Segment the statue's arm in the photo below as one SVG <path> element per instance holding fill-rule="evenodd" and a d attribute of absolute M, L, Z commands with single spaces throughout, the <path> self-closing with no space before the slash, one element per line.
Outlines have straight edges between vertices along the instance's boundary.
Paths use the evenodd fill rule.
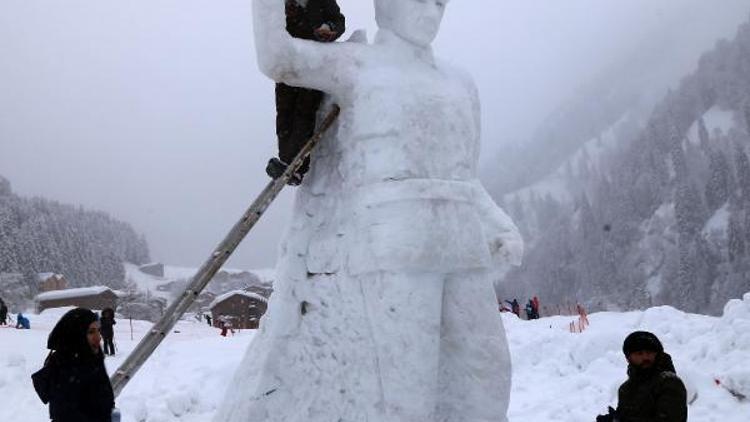
<path fill-rule="evenodd" d="M 290 85 L 320 90 L 332 94 L 348 92 L 355 71 L 354 67 L 363 46 L 355 43 L 323 43 L 293 38 L 286 31 L 285 0 L 253 0 L 253 12 L 256 49 L 259 66 L 262 72 L 275 81 Z"/>
<path fill-rule="evenodd" d="M 476 200 L 477 210 L 483 225 L 483 230 L 487 239 L 493 259 L 501 266 L 506 264 L 521 265 L 524 249 L 524 244 L 519 229 L 503 209 L 497 205 L 478 178 L 473 181 L 476 186 L 477 195 Z M 466 74 L 465 82 L 471 99 L 472 112 L 474 123 L 474 135 L 475 161 L 479 160 L 481 137 L 481 104 L 476 86 L 472 78 Z"/>

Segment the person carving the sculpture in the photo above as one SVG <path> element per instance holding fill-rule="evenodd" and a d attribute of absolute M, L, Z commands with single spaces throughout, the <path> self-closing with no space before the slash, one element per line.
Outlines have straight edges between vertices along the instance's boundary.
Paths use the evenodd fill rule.
<path fill-rule="evenodd" d="M 684 384 L 677 375 L 670 355 L 665 352 L 659 339 L 653 333 L 638 331 L 629 335 L 624 341 L 623 350 L 628 362 L 628 379 L 618 390 L 618 406 L 617 410 L 610 408 L 608 415 L 601 415 L 597 417 L 596 422 L 639 422 L 643 421 L 666 422 L 686 422 L 688 413 L 687 406 L 687 394 Z"/>
<path fill-rule="evenodd" d="M 277 115 L 276 125 L 279 153 L 279 157 L 270 159 L 266 169 L 267 174 L 274 179 L 280 177 L 302 148 L 307 140 L 314 134 L 317 112 L 324 95 L 321 91 L 292 86 L 277 82 L 275 90 Z M 345 18 L 335 0 L 285 0 L 286 30 L 292 37 L 320 42 L 333 42 L 345 32 Z M 298 185 L 309 168 L 309 156 L 288 183 Z"/>

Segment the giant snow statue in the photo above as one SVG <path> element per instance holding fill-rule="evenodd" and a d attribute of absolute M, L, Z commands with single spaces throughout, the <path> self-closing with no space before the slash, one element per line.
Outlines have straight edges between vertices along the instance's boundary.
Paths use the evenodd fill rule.
<path fill-rule="evenodd" d="M 324 44 L 290 38 L 284 30 L 284 0 L 253 0 L 256 47 L 261 70 L 273 80 L 327 92 L 342 110 L 338 125 L 313 152 L 313 167 L 297 193 L 292 220 L 280 247 L 275 290 L 260 332 L 252 343 L 216 417 L 215 422 L 362 422 L 505 421 L 510 389 L 510 356 L 492 285 L 493 275 L 519 263 L 523 244 L 514 223 L 491 199 L 476 177 L 480 140 L 480 111 L 477 91 L 470 76 L 435 59 L 430 44 L 437 35 L 447 0 L 375 0 L 379 30 L 373 44 L 353 42 Z"/>

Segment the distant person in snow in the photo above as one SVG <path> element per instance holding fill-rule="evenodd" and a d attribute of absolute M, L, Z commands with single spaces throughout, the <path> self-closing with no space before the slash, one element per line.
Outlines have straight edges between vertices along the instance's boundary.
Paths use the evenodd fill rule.
<path fill-rule="evenodd" d="M 30 329 L 30 320 L 23 315 L 22 313 L 18 313 L 16 319 L 16 324 L 15 328 L 18 329 Z"/>
<path fill-rule="evenodd" d="M 529 301 L 525 306 L 525 310 L 527 318 L 527 320 L 531 320 L 536 319 L 534 314 L 533 307 L 533 303 L 530 299 Z"/>
<path fill-rule="evenodd" d="M 535 295 L 532 299 L 533 306 L 534 308 L 534 312 L 536 316 L 537 320 L 541 316 L 540 309 L 540 301 L 538 297 L 536 296 Z"/>
<path fill-rule="evenodd" d="M 505 303 L 499 300 L 498 301 L 498 308 L 499 312 L 504 313 L 508 313 L 512 312 L 511 308 L 508 307 L 503 304 Z"/>
<path fill-rule="evenodd" d="M 65 314 L 56 325 L 48 337 L 47 348 L 51 350 L 41 370 L 32 375 L 34 387 L 42 402 L 49 405 L 50 418 L 54 422 L 111 422 L 114 405 L 114 394 L 105 368 L 103 355 L 100 345 L 101 340 L 99 324 L 96 314 L 87 309 L 77 308 Z"/>
<path fill-rule="evenodd" d="M 266 169 L 267 174 L 274 179 L 280 177 L 302 148 L 307 140 L 314 134 L 316 123 L 316 115 L 324 94 L 319 91 L 289 86 L 279 82 L 276 86 L 276 106 L 277 112 L 276 125 L 279 153 L 279 157 L 270 159 Z M 345 18 L 335 0 L 286 0 L 286 30 L 292 37 L 321 42 L 333 42 L 345 32 Z M 309 168 L 309 157 L 296 174 L 290 179 L 289 184 L 299 185 Z"/>
<path fill-rule="evenodd" d="M 520 318 L 521 317 L 520 312 L 520 305 L 517 299 L 512 300 L 514 301 L 510 301 L 506 300 L 506 304 L 507 303 L 511 306 L 511 310 L 516 316 Z"/>
<path fill-rule="evenodd" d="M 232 335 L 234 335 L 234 331 L 232 327 L 231 319 L 227 316 L 222 314 L 219 318 L 219 323 L 221 330 L 221 331 L 220 335 L 226 337 L 228 332 L 231 332 Z"/>
<path fill-rule="evenodd" d="M 665 352 L 661 343 L 655 335 L 648 332 L 639 331 L 631 334 L 624 340 L 623 351 L 628 363 L 628 379 L 619 389 L 617 410 L 610 408 L 608 415 L 601 415 L 597 417 L 596 422 L 641 422 L 645 421 L 664 422 L 686 422 L 688 413 L 687 404 L 687 394 L 684 384 L 677 375 L 670 356 Z"/>
<path fill-rule="evenodd" d="M 6 305 L 2 299 L 0 297 L 0 325 L 7 325 L 7 321 L 8 309 Z"/>
<path fill-rule="evenodd" d="M 212 326 L 212 318 L 209 314 L 204 315 L 204 316 L 206 320 L 208 325 L 211 326 Z"/>
<path fill-rule="evenodd" d="M 103 350 L 105 355 L 109 355 L 114 356 L 115 352 L 114 341 L 113 343 L 114 332 L 113 327 L 116 323 L 114 310 L 110 308 L 107 308 L 102 311 L 100 322 L 100 329 L 104 347 Z"/>

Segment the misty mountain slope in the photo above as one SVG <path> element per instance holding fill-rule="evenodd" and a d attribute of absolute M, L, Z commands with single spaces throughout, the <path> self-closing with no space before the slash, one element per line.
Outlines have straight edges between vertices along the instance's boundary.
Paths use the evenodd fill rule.
<path fill-rule="evenodd" d="M 36 274 L 46 272 L 63 273 L 71 287 L 82 287 L 94 285 L 105 285 L 116 288 L 124 287 L 125 273 L 122 262 L 146 263 L 149 259 L 149 251 L 145 239 L 137 234 L 129 224 L 114 219 L 105 213 L 93 211 L 40 198 L 27 199 L 14 194 L 8 181 L 0 176 L 0 273 L 20 273 L 24 278 L 19 282 L 17 277 L 3 277 L 0 289 L 5 300 L 12 303 L 32 297 L 36 292 Z M 19 286 L 4 285 L 12 281 Z"/>
<path fill-rule="evenodd" d="M 581 301 L 593 308 L 629 309 L 668 303 L 689 311 L 717 313 L 726 300 L 750 290 L 750 121 L 750 24 L 743 24 L 733 41 L 723 41 L 701 58 L 697 70 L 681 82 L 678 89 L 665 95 L 635 137 L 621 137 L 596 159 L 578 157 L 578 169 L 571 164 L 562 175 L 568 197 L 550 192 L 508 196 L 506 206 L 528 239 L 529 248 L 524 265 L 510 274 L 498 294 L 540 294 L 548 302 Z"/>
<path fill-rule="evenodd" d="M 484 179 L 492 194 L 498 198 L 550 178 L 555 179 L 554 174 L 557 169 L 566 165 L 566 161 L 587 143 L 601 137 L 607 131 L 626 122 L 631 125 L 643 125 L 657 103 L 685 75 L 694 70 L 701 54 L 712 47 L 719 38 L 733 36 L 733 29 L 750 10 L 750 5 L 739 2 L 728 3 L 721 10 L 706 2 L 684 2 L 679 9 L 665 11 L 668 16 L 657 26 L 648 31 L 645 36 L 599 72 L 596 76 L 577 87 L 570 97 L 542 122 L 528 140 L 504 146 L 491 163 L 485 165 Z"/>

